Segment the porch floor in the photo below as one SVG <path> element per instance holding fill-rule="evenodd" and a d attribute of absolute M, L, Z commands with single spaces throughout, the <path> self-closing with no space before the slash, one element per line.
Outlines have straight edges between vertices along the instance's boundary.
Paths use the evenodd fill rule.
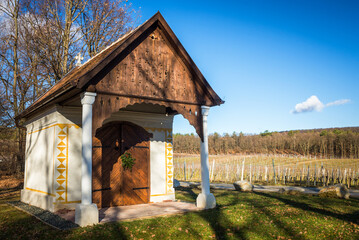
<path fill-rule="evenodd" d="M 102 223 L 140 219 L 156 217 L 175 214 L 179 214 L 192 211 L 199 211 L 200 209 L 193 203 L 175 201 L 173 202 L 166 202 L 154 203 L 123 206 L 104 208 L 99 209 L 99 222 Z M 57 212 L 58 215 L 66 220 L 75 221 L 75 210 L 69 211 L 61 211 Z"/>

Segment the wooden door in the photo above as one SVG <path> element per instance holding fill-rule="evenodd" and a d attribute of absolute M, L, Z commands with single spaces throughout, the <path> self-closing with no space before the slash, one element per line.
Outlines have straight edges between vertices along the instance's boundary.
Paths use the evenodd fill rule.
<path fill-rule="evenodd" d="M 127 122 L 114 122 L 106 125 L 97 131 L 96 137 L 101 141 L 102 148 L 101 171 L 101 180 L 102 184 L 101 195 L 101 207 L 129 205 L 145 203 L 149 203 L 150 187 L 150 167 L 149 163 L 150 157 L 150 144 L 149 140 L 151 136 L 148 132 L 141 127 Z M 135 160 L 132 170 L 122 168 L 122 161 L 120 156 L 126 152 L 129 152 Z"/>

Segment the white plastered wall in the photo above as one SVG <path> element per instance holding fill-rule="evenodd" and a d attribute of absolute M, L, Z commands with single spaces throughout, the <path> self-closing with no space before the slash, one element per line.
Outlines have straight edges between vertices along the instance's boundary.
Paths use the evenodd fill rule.
<path fill-rule="evenodd" d="M 72 208 L 81 198 L 81 130 L 80 126 L 81 122 L 81 108 L 66 107 L 54 106 L 41 114 L 30 119 L 24 124 L 27 130 L 26 137 L 25 168 L 25 177 L 24 188 L 21 192 L 21 201 L 52 211 L 56 211 L 56 209 L 68 207 Z"/>
<path fill-rule="evenodd" d="M 21 201 L 52 211 L 63 208 L 74 208 L 76 203 L 80 203 L 81 197 L 81 107 L 66 107 L 54 106 L 41 114 L 30 119 L 24 124 L 27 128 L 26 141 L 25 166 L 25 179 L 24 188 L 21 192 Z M 151 185 L 150 202 L 160 202 L 166 200 L 175 200 L 173 185 L 173 161 L 172 138 L 172 130 L 173 116 L 167 116 L 163 114 L 147 113 L 127 111 L 118 111 L 103 123 L 114 121 L 128 121 L 136 124 L 154 134 L 150 141 L 150 179 Z"/>
<path fill-rule="evenodd" d="M 150 202 L 161 202 L 167 200 L 175 200 L 175 197 L 173 185 L 173 159 L 172 136 L 172 132 L 173 116 L 169 115 L 156 113 L 148 113 L 128 111 L 120 111 L 111 115 L 111 118 L 105 120 L 103 124 L 114 121 L 126 121 L 131 122 L 140 126 L 147 130 L 148 132 L 153 133 L 153 137 L 150 140 Z"/>

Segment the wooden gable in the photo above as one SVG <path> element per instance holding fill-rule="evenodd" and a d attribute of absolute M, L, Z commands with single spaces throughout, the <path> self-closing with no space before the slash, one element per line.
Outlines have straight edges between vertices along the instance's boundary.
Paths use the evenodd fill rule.
<path fill-rule="evenodd" d="M 122 60 L 114 62 L 116 64 L 96 85 L 96 92 L 101 93 L 109 93 L 120 96 L 139 97 L 146 99 L 153 99 L 192 104 L 199 105 L 212 105 L 211 100 L 202 87 L 180 57 L 171 47 L 160 28 L 156 28 L 153 32 L 146 34 L 146 38 Z"/>
<path fill-rule="evenodd" d="M 157 104 L 167 107 L 169 113 L 180 113 L 195 127 L 197 134 L 202 138 L 202 124 L 201 105 L 212 106 L 223 104 L 223 102 L 210 86 L 162 16 L 159 12 L 143 24 L 118 40 L 88 61 L 83 66 L 75 68 L 46 93 L 16 118 L 20 119 L 28 116 L 50 104 L 58 103 L 66 104 L 69 98 L 73 98 L 83 91 L 92 91 L 98 93 L 94 104 L 93 125 L 93 134 L 102 125 L 103 121 L 113 113 L 130 105 L 141 103 Z"/>

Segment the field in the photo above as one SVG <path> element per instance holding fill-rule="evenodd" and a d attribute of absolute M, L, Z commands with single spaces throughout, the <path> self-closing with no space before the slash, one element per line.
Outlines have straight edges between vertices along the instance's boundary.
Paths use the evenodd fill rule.
<path fill-rule="evenodd" d="M 215 190 L 217 205 L 216 209 L 177 215 L 136 221 L 101 224 L 92 227 L 80 228 L 63 231 L 57 230 L 18 210 L 5 202 L 19 199 L 19 189 L 15 187 L 5 188 L 0 187 L 0 239 L 359 239 L 359 201 L 354 199 L 349 200 L 320 198 L 316 196 L 304 195 L 300 197 L 291 195 L 285 195 L 277 193 L 248 193 L 231 191 Z M 199 191 L 195 189 L 183 189 L 176 190 L 176 199 L 194 202 Z"/>
<path fill-rule="evenodd" d="M 355 188 L 359 186 L 359 159 L 321 159 L 309 157 L 302 157 L 287 155 L 275 155 L 258 154 L 254 155 L 210 155 L 209 159 L 210 175 L 211 182 L 225 182 L 232 183 L 242 178 L 257 184 L 272 184 L 312 186 L 320 186 L 338 183 L 342 183 Z M 178 154 L 174 154 L 174 164 L 175 178 L 179 180 L 194 181 L 200 181 L 200 155 Z"/>

